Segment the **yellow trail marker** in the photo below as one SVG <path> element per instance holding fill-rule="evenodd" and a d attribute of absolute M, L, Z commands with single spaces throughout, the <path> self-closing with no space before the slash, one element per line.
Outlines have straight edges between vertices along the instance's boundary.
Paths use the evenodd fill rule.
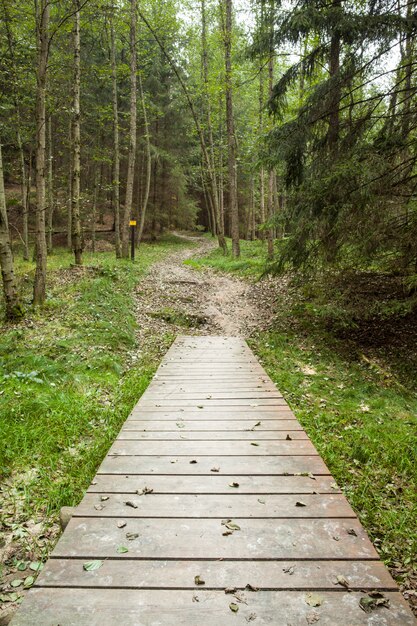
<path fill-rule="evenodd" d="M 137 225 L 137 221 L 135 220 L 130 220 L 130 221 L 129 225 L 131 226 L 135 226 Z"/>

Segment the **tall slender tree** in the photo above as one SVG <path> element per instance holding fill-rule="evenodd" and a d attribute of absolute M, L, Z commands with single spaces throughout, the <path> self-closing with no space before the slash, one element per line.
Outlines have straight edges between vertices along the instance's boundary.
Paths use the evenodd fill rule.
<path fill-rule="evenodd" d="M 46 174 L 45 170 L 46 158 L 46 86 L 49 50 L 49 34 L 50 4 L 49 0 L 34 0 L 36 13 L 37 63 L 36 77 L 37 81 L 36 108 L 36 227 L 35 252 L 36 264 L 33 301 L 36 306 L 44 303 L 46 295 L 47 248 L 45 224 L 46 201 Z"/>
<path fill-rule="evenodd" d="M 122 228 L 122 258 L 129 258 L 129 222 L 131 218 L 133 201 L 133 195 L 135 171 L 137 136 L 137 4 L 136 0 L 130 0 L 130 115 L 129 146 L 127 172 L 126 189 Z"/>
<path fill-rule="evenodd" d="M 224 32 L 225 66 L 225 86 L 226 108 L 227 139 L 228 145 L 228 175 L 229 205 L 232 243 L 232 253 L 234 258 L 238 258 L 240 253 L 239 214 L 238 201 L 236 148 L 237 150 L 233 105 L 233 87 L 232 64 L 232 35 L 233 13 L 233 4 L 232 0 L 225 0 Z"/>
<path fill-rule="evenodd" d="M 23 316 L 23 310 L 18 293 L 17 285 L 15 277 L 12 251 L 10 241 L 6 203 L 2 157 L 2 148 L 0 143 L 0 263 L 5 301 L 5 310 L 6 318 L 10 320 L 17 319 Z"/>
<path fill-rule="evenodd" d="M 82 244 L 80 210 L 80 191 L 81 169 L 81 113 L 80 109 L 81 85 L 81 52 L 80 29 L 80 0 L 73 0 L 74 4 L 74 19 L 73 36 L 74 58 L 73 97 L 72 146 L 72 243 L 76 265 L 83 265 L 82 254 L 83 249 Z"/>

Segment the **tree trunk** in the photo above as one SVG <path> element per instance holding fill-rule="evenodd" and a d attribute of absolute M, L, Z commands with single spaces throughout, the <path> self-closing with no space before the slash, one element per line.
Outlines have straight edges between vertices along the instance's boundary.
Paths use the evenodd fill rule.
<path fill-rule="evenodd" d="M 95 253 L 96 249 L 96 233 L 97 211 L 98 196 L 99 186 L 99 166 L 97 161 L 95 161 L 94 166 L 94 181 L 93 200 L 91 222 L 91 234 L 92 248 L 92 252 Z"/>
<path fill-rule="evenodd" d="M 37 81 L 36 108 L 36 136 L 37 140 L 36 149 L 36 237 L 35 241 L 36 259 L 36 264 L 33 301 L 34 305 L 41 305 L 45 301 L 46 291 L 47 249 L 45 226 L 45 197 L 46 193 L 45 174 L 46 148 L 46 83 L 49 41 L 48 34 L 50 11 L 50 5 L 49 0 L 39 0 L 36 6 L 37 50 L 37 71 L 36 75 Z"/>
<path fill-rule="evenodd" d="M 151 178 L 152 166 L 151 155 L 150 132 L 143 88 L 141 75 L 139 73 L 139 90 L 143 113 L 145 134 L 146 158 L 146 175 L 145 188 L 142 206 L 140 210 L 140 217 L 138 233 L 138 244 L 139 246 L 142 239 L 146 213 L 150 192 Z"/>
<path fill-rule="evenodd" d="M 80 214 L 80 158 L 81 154 L 80 125 L 80 0 L 74 0 L 74 25 L 73 34 L 74 56 L 73 101 L 72 150 L 73 157 L 72 178 L 72 242 L 75 260 L 75 265 L 82 265 L 82 244 Z"/>
<path fill-rule="evenodd" d="M 70 114 L 69 119 L 69 126 L 68 139 L 69 143 L 68 150 L 68 170 L 67 191 L 68 195 L 67 200 L 67 247 L 69 252 L 72 252 L 72 118 Z"/>
<path fill-rule="evenodd" d="M 53 248 L 53 216 L 54 210 L 53 187 L 53 159 L 52 136 L 52 123 L 51 114 L 48 117 L 48 208 L 47 249 L 47 253 L 51 255 Z"/>
<path fill-rule="evenodd" d="M 232 0 L 225 0 L 226 10 L 224 35 L 225 55 L 225 78 L 226 108 L 227 135 L 228 147 L 228 164 L 229 202 L 232 244 L 232 256 L 237 259 L 240 255 L 239 230 L 239 216 L 238 207 L 237 184 L 236 140 L 235 133 L 233 106 L 232 65 L 231 55 L 232 51 Z"/>
<path fill-rule="evenodd" d="M 210 99 L 209 93 L 208 66 L 208 55 L 205 0 L 201 0 L 201 16 L 202 34 L 201 38 L 202 48 L 202 69 L 204 92 L 206 107 L 206 113 L 208 140 L 209 144 L 208 161 L 210 188 L 206 190 L 210 198 L 210 205 L 212 208 L 212 223 L 213 231 L 217 234 L 219 246 L 225 255 L 227 252 L 227 246 L 224 234 L 224 222 L 222 222 L 219 199 L 218 182 L 216 168 L 214 150 L 214 143 L 212 127 Z"/>
<path fill-rule="evenodd" d="M 112 94 L 113 116 L 113 178 L 112 182 L 113 198 L 114 223 L 115 231 L 115 248 L 116 258 L 121 258 L 120 223 L 120 155 L 119 132 L 118 94 L 117 79 L 116 51 L 115 38 L 114 23 L 112 18 L 110 18 L 110 27 L 111 47 L 110 51 L 112 76 Z"/>
<path fill-rule="evenodd" d="M 5 311 L 6 319 L 12 320 L 23 317 L 23 309 L 19 299 L 16 281 L 14 273 L 14 268 L 12 251 L 10 241 L 4 184 L 1 143 L 0 146 L 0 263 L 5 301 Z"/>
<path fill-rule="evenodd" d="M 131 6 L 130 36 L 130 123 L 128 160 L 125 202 L 122 227 L 122 258 L 129 258 L 129 222 L 131 217 L 133 198 L 134 179 L 137 136 L 136 138 L 137 128 L 137 58 L 136 47 L 137 15 L 136 0 L 130 0 Z"/>

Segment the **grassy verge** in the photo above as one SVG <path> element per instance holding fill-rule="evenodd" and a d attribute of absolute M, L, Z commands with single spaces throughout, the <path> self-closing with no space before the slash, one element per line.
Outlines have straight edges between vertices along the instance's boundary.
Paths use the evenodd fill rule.
<path fill-rule="evenodd" d="M 283 280 L 277 292 L 283 296 L 276 302 L 272 329 L 254 336 L 250 342 L 271 377 L 281 390 L 345 493 L 370 535 L 382 558 L 391 568 L 397 579 L 407 585 L 415 575 L 417 539 L 417 492 L 415 488 L 417 475 L 417 418 L 416 369 L 399 364 L 397 351 L 388 342 L 377 349 L 349 337 L 349 331 L 340 336 L 338 324 L 333 328 L 329 316 L 323 321 L 319 301 L 308 296 L 308 307 L 301 288 L 287 288 Z M 260 243 L 243 242 L 241 259 L 237 262 L 216 252 L 193 262 L 195 267 L 207 267 L 234 272 L 246 277 L 259 275 L 264 256 L 258 257 Z M 330 309 L 328 300 L 322 305 Z M 373 331 L 378 334 L 378 325 Z"/>
<path fill-rule="evenodd" d="M 5 536 L 21 543 L 18 558 L 32 558 L 49 549 L 48 530 L 44 527 L 41 539 L 32 537 L 30 528 L 41 521 L 44 526 L 54 521 L 60 507 L 78 502 L 130 410 L 147 386 L 158 364 L 161 352 L 140 345 L 140 355 L 137 359 L 136 328 L 133 293 L 135 287 L 153 263 L 184 244 L 172 237 L 154 245 L 143 245 L 136 263 L 114 259 L 113 253 L 85 254 L 85 268 L 71 268 L 72 256 L 60 249 L 50 258 L 49 267 L 48 299 L 42 310 L 30 311 L 24 322 L 15 326 L 2 326 L 0 337 L 0 470 L 2 477 L 2 509 L 1 520 Z M 33 271 L 33 264 L 18 262 L 17 272 L 29 292 Z M 159 339 L 159 349 L 167 348 L 174 337 L 167 335 Z"/>

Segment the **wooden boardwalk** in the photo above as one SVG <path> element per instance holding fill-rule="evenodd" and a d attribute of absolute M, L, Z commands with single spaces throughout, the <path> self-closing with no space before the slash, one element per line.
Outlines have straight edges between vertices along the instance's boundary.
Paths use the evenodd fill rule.
<path fill-rule="evenodd" d="M 336 485 L 319 455 L 282 397 L 242 339 L 218 337 L 180 337 L 167 354 L 155 378 L 127 420 L 39 578 L 12 622 L 14 626 L 226 626 L 240 624 L 291 626 L 314 624 L 321 626 L 405 626 L 417 623 L 348 503 Z M 100 568 L 85 572 L 84 564 L 99 560 Z"/>

